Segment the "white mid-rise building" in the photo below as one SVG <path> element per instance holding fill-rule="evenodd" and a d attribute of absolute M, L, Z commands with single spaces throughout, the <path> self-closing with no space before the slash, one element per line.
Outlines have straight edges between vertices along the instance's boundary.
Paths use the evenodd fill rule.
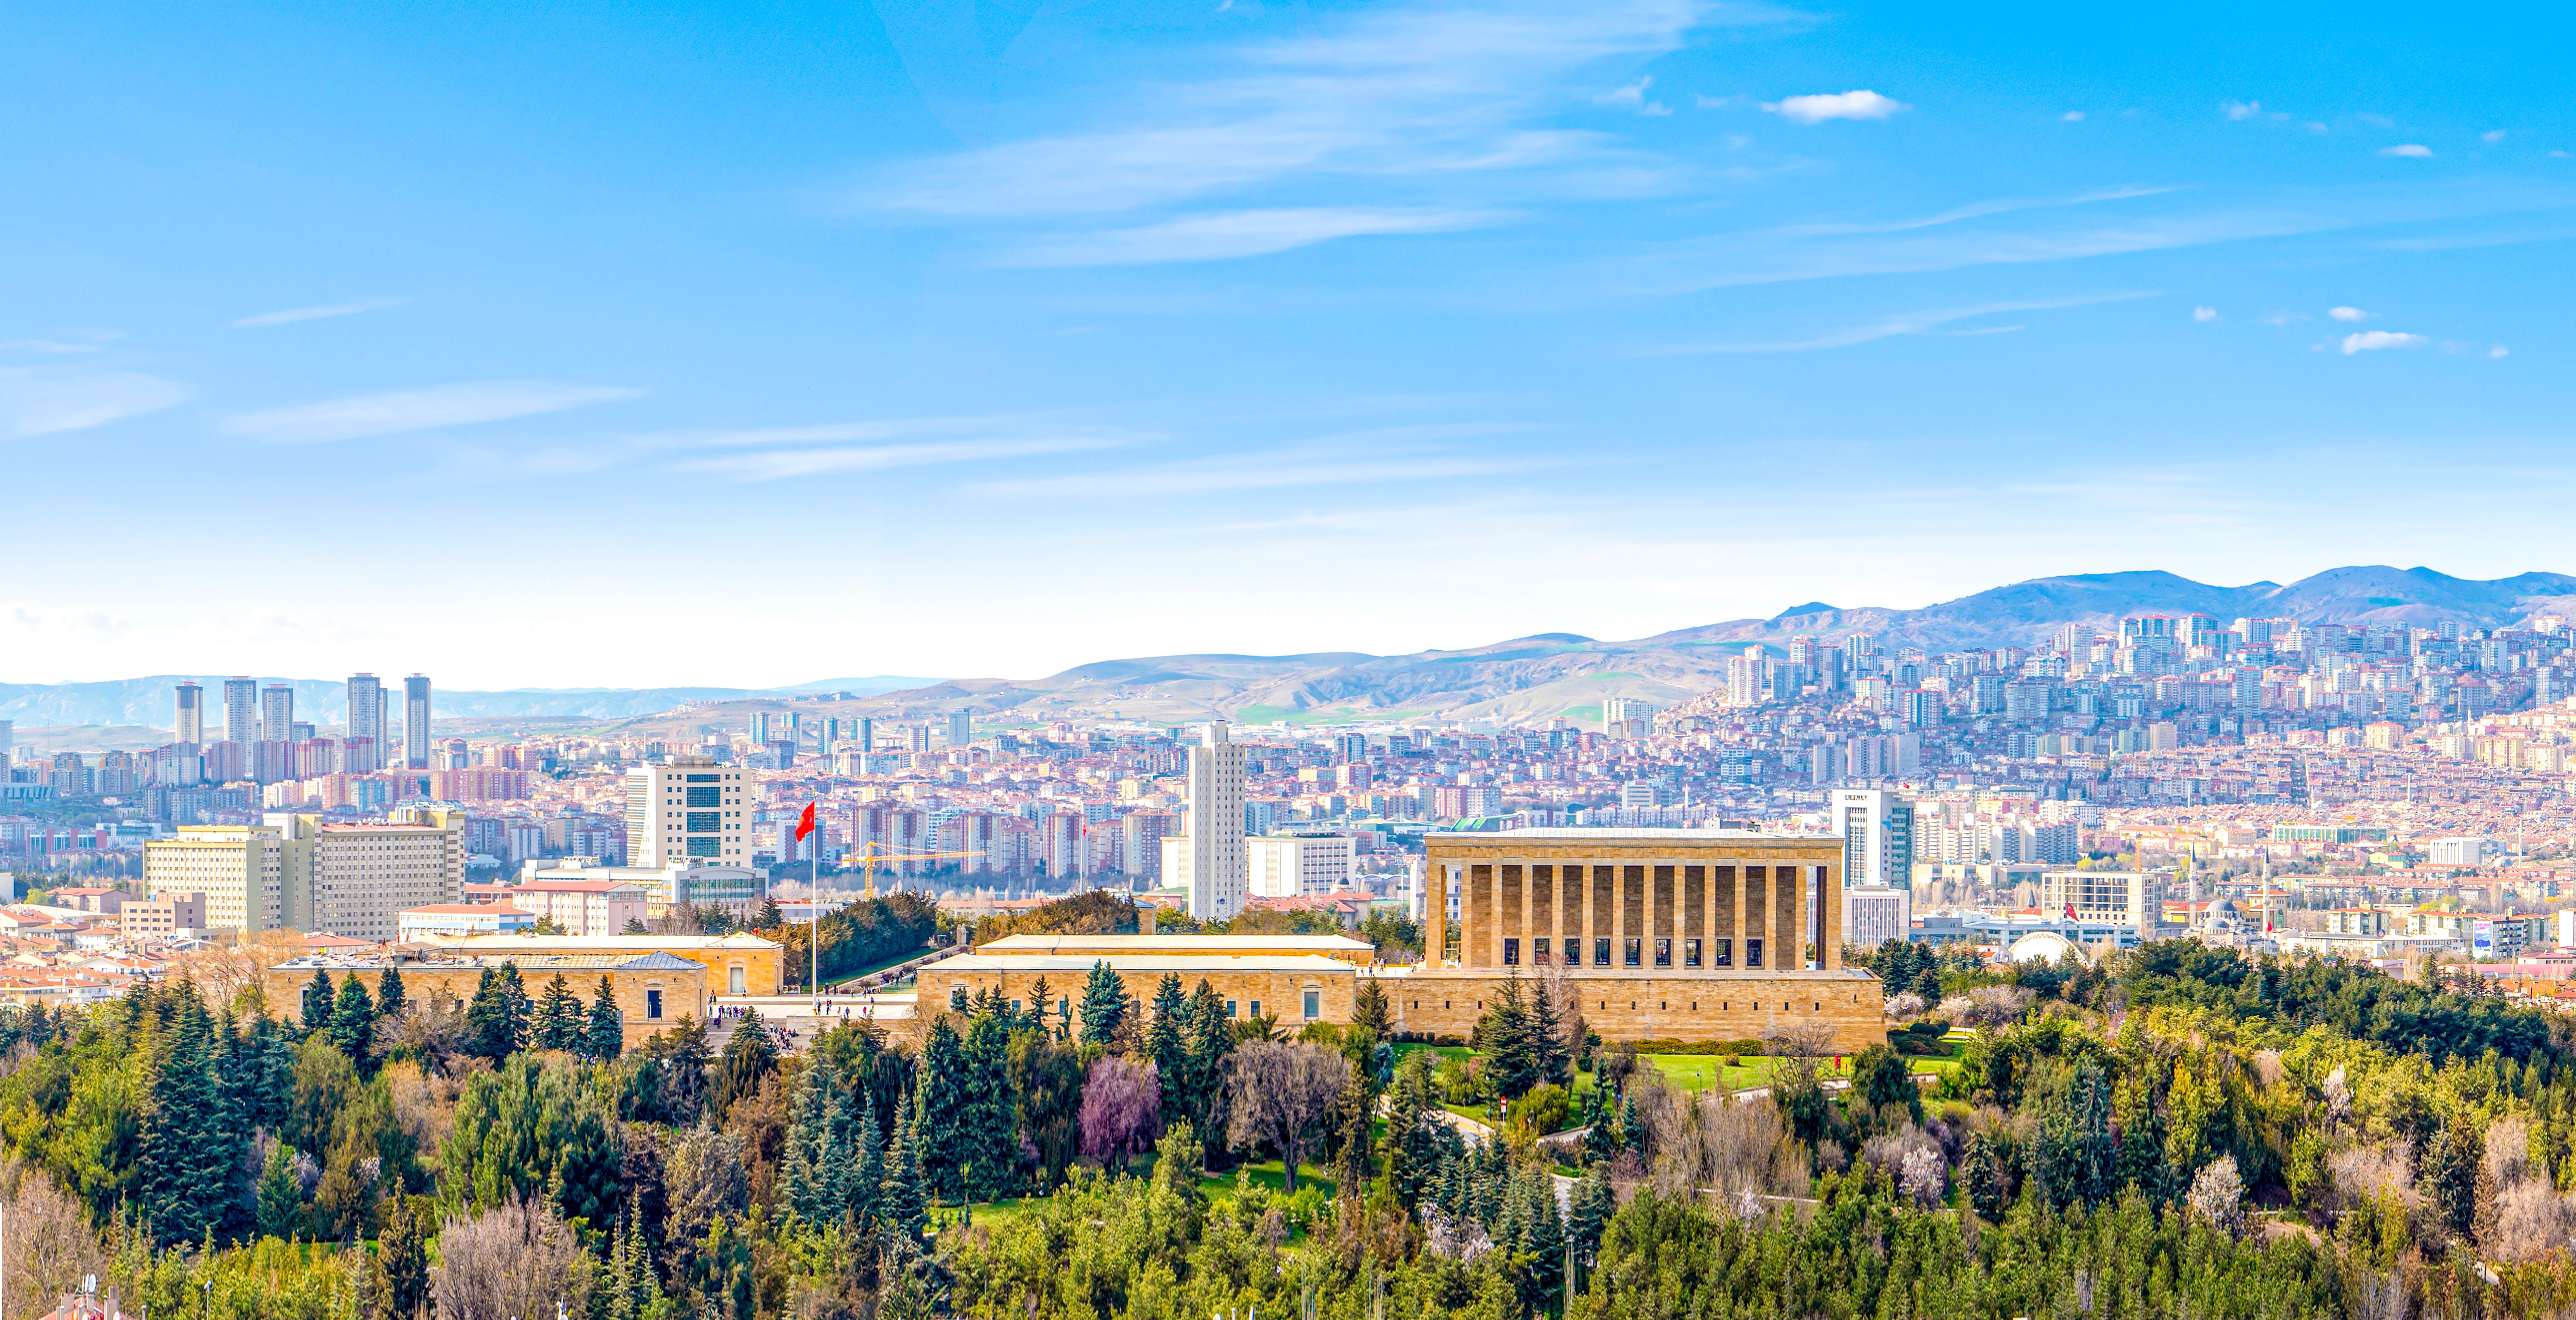
<path fill-rule="evenodd" d="M 1246 897 L 1247 876 L 1243 833 L 1245 748 L 1230 742 L 1228 725 L 1222 720 L 1209 723 L 1201 746 L 1190 749 L 1187 773 L 1187 879 L 1190 916 L 1201 921 L 1227 919 L 1241 911 Z M 1166 884 L 1177 883 L 1167 871 Z"/>
<path fill-rule="evenodd" d="M 153 900 L 191 894 L 204 896 L 206 928 L 246 933 L 285 928 L 377 941 L 400 938 L 400 911 L 460 899 L 465 858 L 461 812 L 430 810 L 418 821 L 394 824 L 328 824 L 312 814 L 273 813 L 259 825 L 182 826 L 172 838 L 151 840 L 145 845 L 145 888 Z"/>
<path fill-rule="evenodd" d="M 1909 939 L 1911 930 L 1911 887 L 1860 886 L 1846 889 L 1844 894 L 1845 910 L 1844 928 L 1846 944 L 1855 949 L 1870 950 L 1890 939 Z"/>
<path fill-rule="evenodd" d="M 231 825 L 181 826 L 172 838 L 151 840 L 145 845 L 145 887 L 148 898 L 159 900 L 175 895 L 203 895 L 207 929 L 249 933 L 281 928 L 284 924 L 285 850 L 281 830 L 267 826 Z"/>
<path fill-rule="evenodd" d="M 1830 827 L 1844 839 L 1844 880 L 1848 886 L 1901 887 L 1909 886 L 1916 853 L 1914 804 L 1898 793 L 1882 790 L 1841 789 L 1829 794 Z"/>
<path fill-rule="evenodd" d="M 1348 887 L 1354 856 L 1353 841 L 1346 835 L 1248 837 L 1244 841 L 1251 894 L 1269 898 L 1318 897 Z"/>
<path fill-rule="evenodd" d="M 750 810 L 746 802 L 747 773 L 737 767 L 721 766 L 710 756 L 684 755 L 629 771 L 626 777 L 626 816 L 629 866 L 645 869 L 703 866 L 745 867 L 751 863 Z"/>
<path fill-rule="evenodd" d="M 2161 901 L 2152 902 L 2146 877 L 2140 872 L 2099 870 L 2045 871 L 2041 878 L 2041 914 L 2046 917 L 2092 923 L 2107 923 L 2132 928 L 2143 938 L 2152 938 L 2156 923 L 2161 920 Z"/>

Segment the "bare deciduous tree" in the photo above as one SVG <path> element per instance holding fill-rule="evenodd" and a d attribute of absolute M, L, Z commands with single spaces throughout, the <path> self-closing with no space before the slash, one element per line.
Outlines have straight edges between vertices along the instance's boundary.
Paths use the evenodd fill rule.
<path fill-rule="evenodd" d="M 1130 1154 L 1152 1147 L 1161 1127 L 1159 1079 L 1152 1067 L 1120 1056 L 1108 1055 L 1094 1061 L 1084 1081 L 1079 1118 L 1082 1152 L 1107 1167 L 1115 1160 L 1122 1168 Z"/>
<path fill-rule="evenodd" d="M 75 1291 L 84 1275 L 107 1273 L 109 1253 L 87 1225 L 81 1207 L 43 1170 L 22 1167 L 17 1173 L 15 1193 L 8 1198 L 5 1260 L 0 1260 L 0 1270 L 5 1270 L 8 1320 L 30 1320 L 53 1311 L 62 1296 Z"/>
<path fill-rule="evenodd" d="M 1294 1193 L 1297 1167 L 1320 1132 L 1325 1119 L 1334 1113 L 1350 1078 L 1350 1065 L 1341 1053 L 1321 1045 L 1250 1041 L 1238 1047 L 1229 1057 L 1229 1142 L 1239 1148 L 1270 1142 L 1280 1149 L 1287 1173 L 1284 1190 Z"/>
<path fill-rule="evenodd" d="M 555 1314 L 559 1302 L 567 1312 L 580 1312 L 587 1302 L 594 1266 L 572 1229 L 543 1203 L 513 1199 L 476 1218 L 448 1218 L 439 1236 L 439 1263 L 430 1269 L 430 1290 L 441 1320 L 523 1320 Z"/>

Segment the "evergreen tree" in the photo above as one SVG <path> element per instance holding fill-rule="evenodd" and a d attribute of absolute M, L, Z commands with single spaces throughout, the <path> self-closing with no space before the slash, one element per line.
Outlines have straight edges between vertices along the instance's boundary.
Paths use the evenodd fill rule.
<path fill-rule="evenodd" d="M 407 1005 L 405 987 L 398 966 L 388 964 L 381 973 L 376 994 L 376 1007 L 381 1018 L 397 1021 L 404 1013 Z"/>
<path fill-rule="evenodd" d="M 1472 1042 L 1483 1059 L 1483 1077 L 1498 1097 L 1507 1101 L 1519 1098 L 1540 1081 L 1529 1006 L 1516 971 L 1507 976 L 1499 993 L 1475 1025 Z"/>
<path fill-rule="evenodd" d="M 926 1200 L 923 1169 L 916 1132 L 917 1120 L 907 1120 L 899 1129 L 892 1156 L 886 1165 L 879 1212 L 888 1233 L 917 1244 L 925 1218 Z"/>
<path fill-rule="evenodd" d="M 192 986 L 183 983 L 184 996 L 169 1026 L 156 1043 L 153 1073 L 135 1157 L 136 1209 L 163 1245 L 199 1241 L 239 1198 L 234 1181 L 243 1161 L 236 1152 L 247 1134 L 226 1127 L 213 1061 L 210 1021 Z"/>
<path fill-rule="evenodd" d="M 1983 1132 L 1971 1134 L 1963 1155 L 1966 1188 L 1970 1205 L 1977 1215 L 1991 1222 L 2000 1222 L 2010 1207 L 2010 1190 L 2003 1158 Z"/>
<path fill-rule="evenodd" d="M 604 974 L 596 997 L 588 1010 L 587 1023 L 576 1046 L 584 1057 L 597 1062 L 613 1061 L 622 1054 L 624 1039 L 623 1019 L 610 978 Z"/>
<path fill-rule="evenodd" d="M 533 1017 L 530 1042 L 535 1048 L 550 1050 L 571 1050 L 582 1036 L 583 1010 L 578 999 L 570 990 L 565 977 L 559 971 L 552 978 L 538 1001 Z"/>
<path fill-rule="evenodd" d="M 324 1031 L 328 1029 L 336 1007 L 336 996 L 327 971 L 317 968 L 312 982 L 308 984 L 302 999 L 302 1026 L 308 1032 Z"/>
<path fill-rule="evenodd" d="M 1013 1094 L 1008 1071 L 1008 1028 L 1002 1014 L 989 1011 L 976 1017 L 969 1025 L 962 1053 L 967 1072 L 963 1114 L 968 1195 L 974 1200 L 992 1200 L 1007 1194 L 1016 1186 L 1020 1152 L 1013 1120 Z"/>
<path fill-rule="evenodd" d="M 1030 989 L 1026 1022 L 1029 1027 L 1041 1031 L 1047 1030 L 1046 1013 L 1052 994 L 1046 978 L 1042 975 L 1035 980 Z"/>
<path fill-rule="evenodd" d="M 355 972 L 350 972 L 340 988 L 329 1031 L 333 1044 L 363 1072 L 366 1068 L 372 1048 L 376 1014 L 372 998 Z"/>
<path fill-rule="evenodd" d="M 862 1109 L 857 1142 L 857 1158 L 848 1181 L 846 1212 L 856 1230 L 864 1236 L 878 1215 L 887 1168 L 883 1137 L 873 1105 Z"/>
<path fill-rule="evenodd" d="M 1534 981 L 1529 1012 L 1529 1036 L 1532 1065 L 1538 1084 L 1570 1085 L 1573 1077 L 1571 1051 L 1558 1018 L 1559 1008 L 1545 978 Z"/>
<path fill-rule="evenodd" d="M 1536 1315 L 1554 1310 L 1565 1282 L 1563 1272 L 1568 1236 L 1567 1222 L 1559 1210 L 1553 1179 L 1547 1167 L 1542 1164 L 1520 1179 L 1518 1204 L 1512 1241 L 1516 1251 L 1529 1259 L 1522 1299 L 1525 1313 Z"/>
<path fill-rule="evenodd" d="M 1565 1230 L 1565 1237 L 1578 1264 L 1590 1265 L 1598 1255 L 1605 1226 L 1616 1209 L 1615 1195 L 1608 1181 L 1606 1163 L 1595 1162 L 1573 1189 Z"/>
<path fill-rule="evenodd" d="M 923 1049 L 910 1134 L 922 1193 L 943 1202 L 961 1198 L 965 1191 L 967 1084 L 967 1069 L 962 1040 L 946 1020 L 933 1023 Z"/>
<path fill-rule="evenodd" d="M 282 1142 L 273 1145 L 265 1161 L 257 1189 L 256 1229 L 264 1236 L 291 1239 L 301 1235 L 303 1224 L 302 1188 L 294 1170 L 295 1150 Z"/>
<path fill-rule="evenodd" d="M 1122 982 L 1104 959 L 1096 962 L 1087 979 L 1082 1000 L 1083 1035 L 1085 1040 L 1108 1044 L 1115 1038 L 1128 1017 L 1132 1004 Z"/>
<path fill-rule="evenodd" d="M 806 1071 L 791 1112 L 788 1129 L 784 1136 L 778 1177 L 781 1194 L 791 1208 L 811 1222 L 824 1223 L 839 1217 L 825 1212 L 823 1190 L 830 1169 L 825 1150 L 832 1101 L 831 1094 L 836 1088 L 836 1071 L 829 1059 L 819 1059 Z"/>
<path fill-rule="evenodd" d="M 1152 1018 L 1146 1034 L 1146 1052 L 1154 1060 L 1163 1094 L 1176 1094 L 1182 1080 L 1181 1074 L 1186 1062 L 1186 1030 L 1189 1019 L 1188 999 L 1178 973 L 1167 972 L 1158 983 L 1152 1006 Z"/>
<path fill-rule="evenodd" d="M 1363 978 L 1356 996 L 1353 1025 L 1370 1030 L 1379 1041 L 1388 1040 L 1393 1034 L 1392 1011 L 1389 999 L 1377 978 L 1372 976 Z"/>
<path fill-rule="evenodd" d="M 397 1192 L 386 1199 L 378 1241 L 378 1258 L 386 1283 L 386 1320 L 406 1320 L 423 1312 L 429 1301 L 429 1271 L 424 1223 L 435 1211 L 420 1199 L 406 1197 Z"/>
<path fill-rule="evenodd" d="M 1416 1206 L 1439 1177 L 1442 1154 L 1440 1135 L 1456 1131 L 1430 1117 L 1439 1104 L 1428 1050 L 1409 1053 L 1387 1095 L 1384 1163 L 1389 1187 L 1404 1206 Z"/>
<path fill-rule="evenodd" d="M 757 1093 L 762 1083 L 777 1067 L 777 1053 L 765 1022 L 755 1008 L 748 1008 L 736 1021 L 719 1062 L 717 1081 L 713 1100 L 719 1115 L 728 1113 L 732 1105 Z"/>
<path fill-rule="evenodd" d="M 1177 1112 L 1203 1142 L 1203 1150 L 1214 1150 L 1221 1142 L 1224 1125 L 1217 1114 L 1229 1056 L 1237 1043 L 1223 997 L 1203 978 L 1193 992 L 1189 1035 L 1181 1091 L 1176 1095 L 1167 1093 L 1164 1102 L 1166 1115 Z"/>
<path fill-rule="evenodd" d="M 2484 1153 L 2482 1136 L 2466 1112 L 2458 1112 L 2435 1133 L 2425 1152 L 2420 1178 L 2423 1192 L 2433 1212 L 2435 1222 L 2455 1237 L 2469 1235 L 2475 1221 L 2477 1181 Z"/>
<path fill-rule="evenodd" d="M 529 1002 L 515 963 L 505 962 L 498 970 L 486 969 L 466 1013 L 467 1052 L 498 1063 L 528 1043 Z"/>

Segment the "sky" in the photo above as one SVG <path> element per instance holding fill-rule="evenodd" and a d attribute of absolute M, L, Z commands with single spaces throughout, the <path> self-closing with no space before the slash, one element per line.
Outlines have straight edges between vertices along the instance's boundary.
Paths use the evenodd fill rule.
<path fill-rule="evenodd" d="M 0 480 L 16 554 L 0 585 L 0 679 L 31 683 L 169 672 L 428 673 L 449 688 L 789 684 L 851 674 L 1034 676 L 1112 656 L 1466 647 L 1549 630 L 1621 639 L 1820 601 L 1911 608 L 2036 575 L 2157 568 L 2230 585 L 2376 562 L 2482 578 L 2576 567 L 2569 450 L 2576 152 L 2555 22 L 2539 11 L 2256 6 L 1728 6 L 1673 0 L 1348 5 L 1199 0 L 185 6 L 27 0 L 0 46 Z"/>

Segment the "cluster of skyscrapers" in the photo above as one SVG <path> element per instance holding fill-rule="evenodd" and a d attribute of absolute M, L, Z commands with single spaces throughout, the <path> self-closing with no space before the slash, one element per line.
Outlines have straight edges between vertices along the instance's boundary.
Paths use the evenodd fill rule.
<path fill-rule="evenodd" d="M 207 692 L 194 680 L 178 683 L 174 695 L 174 741 L 152 752 L 151 780 L 163 785 L 248 781 L 266 783 L 338 773 L 367 774 L 391 768 L 432 769 L 432 680 L 417 673 L 404 678 L 398 731 L 380 678 L 362 672 L 346 680 L 346 736 L 318 738 L 314 722 L 296 718 L 294 686 L 235 676 L 222 681 L 219 728 L 209 730 Z"/>

